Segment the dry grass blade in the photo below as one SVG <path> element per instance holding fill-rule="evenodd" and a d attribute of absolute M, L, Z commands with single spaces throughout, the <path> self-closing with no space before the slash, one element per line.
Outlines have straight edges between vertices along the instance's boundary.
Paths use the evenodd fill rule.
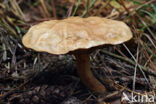
<path fill-rule="evenodd" d="M 135 68 L 133 80 L 133 92 L 135 89 L 135 85 L 136 79 L 136 75 L 138 63 L 139 52 L 139 48 L 140 48 L 138 43 L 137 50 L 136 63 Z"/>
<path fill-rule="evenodd" d="M 151 85 L 145 74 L 142 69 L 140 65 L 138 63 L 138 66 L 143 75 L 147 82 L 150 87 L 151 87 Z M 136 64 L 137 62 L 137 60 L 136 59 L 128 48 L 124 43 L 123 45 L 131 56 L 135 62 Z"/>
<path fill-rule="evenodd" d="M 50 103 L 59 104 L 63 104 L 64 100 L 72 97 L 77 98 L 69 101 L 75 104 L 82 104 L 80 103 L 93 104 L 114 103 L 114 99 L 117 99 L 118 103 L 122 103 L 123 93 L 129 94 L 132 93 L 139 96 L 151 95 L 155 96 L 156 82 L 156 27 L 155 28 L 156 20 L 156 0 L 0 0 L 0 104 L 11 103 L 21 104 L 26 103 L 32 103 L 37 104 L 41 103 L 45 104 Z M 107 89 L 107 93 L 103 95 L 98 95 L 93 93 L 83 86 L 77 74 L 74 62 L 75 60 L 69 55 L 64 55 L 56 56 L 45 53 L 38 53 L 23 46 L 21 39 L 31 26 L 40 22 L 52 19 L 62 19 L 70 16 L 81 16 L 83 17 L 96 16 L 123 21 L 130 27 L 134 35 L 133 39 L 123 44 L 111 47 L 106 47 L 91 54 L 91 67 L 94 75 L 101 83 L 105 85 Z"/>
<path fill-rule="evenodd" d="M 12 8 L 12 12 L 16 14 L 18 17 L 22 17 L 21 20 L 22 18 L 25 22 L 26 20 L 26 18 L 24 14 L 18 4 L 16 0 L 13 0 L 10 2 L 13 9 Z"/>
<path fill-rule="evenodd" d="M 110 55 L 111 56 L 119 59 L 127 62 L 133 65 L 135 65 L 135 62 L 130 59 L 123 57 L 113 53 L 103 50 L 101 52 L 107 55 Z M 156 76 L 156 71 L 155 73 L 152 69 L 144 67 L 144 66 L 139 65 L 143 70 L 149 74 Z"/>
<path fill-rule="evenodd" d="M 47 16 L 50 17 L 50 14 L 46 7 L 45 2 L 45 0 L 40 0 L 42 6 Z"/>
<path fill-rule="evenodd" d="M 51 0 L 52 10 L 54 12 L 52 12 L 55 19 L 57 19 L 56 11 L 55 7 L 55 3 L 54 0 Z"/>

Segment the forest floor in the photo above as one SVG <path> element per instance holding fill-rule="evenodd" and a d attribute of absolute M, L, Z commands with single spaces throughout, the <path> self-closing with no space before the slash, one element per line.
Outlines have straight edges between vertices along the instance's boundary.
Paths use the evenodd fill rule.
<path fill-rule="evenodd" d="M 0 104 L 121 104 L 121 103 L 125 104 L 133 102 L 132 97 L 137 96 L 134 101 L 136 104 L 145 103 L 149 103 L 154 104 L 156 101 L 155 93 L 156 95 L 156 0 L 0 0 Z M 23 36 L 31 26 L 46 20 L 66 18 L 70 16 L 79 16 L 83 17 L 96 16 L 123 21 L 130 27 L 133 33 L 133 39 L 123 44 L 107 47 L 94 51 L 91 55 L 91 68 L 94 75 L 100 82 L 106 86 L 107 90 L 106 94 L 96 94 L 91 91 L 81 82 L 77 72 L 74 55 L 56 55 L 40 52 L 40 53 L 24 47 L 21 40 Z M 126 95 L 130 100 L 123 100 Z M 141 97 L 145 97 L 142 103 L 141 101 Z M 146 94 L 148 99 L 146 101 Z"/>

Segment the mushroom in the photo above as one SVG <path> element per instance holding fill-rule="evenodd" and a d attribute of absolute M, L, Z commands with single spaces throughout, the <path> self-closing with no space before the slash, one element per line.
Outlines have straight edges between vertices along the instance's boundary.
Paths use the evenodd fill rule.
<path fill-rule="evenodd" d="M 131 39 L 132 38 L 132 34 L 129 27 L 123 22 L 104 18 L 98 17 L 90 17 L 86 18 L 76 17 L 69 17 L 69 18 L 61 20 L 52 20 L 43 22 L 36 25 L 32 26 L 23 38 L 22 41 L 24 45 L 28 48 L 30 48 L 40 52 L 46 52 L 57 55 L 70 53 L 72 54 L 76 57 L 77 69 L 79 75 L 82 82 L 91 90 L 98 93 L 105 93 L 106 89 L 104 85 L 99 81 L 95 78 L 90 69 L 90 56 L 91 50 L 94 50 L 100 46 L 102 46 L 108 44 L 114 45 L 122 43 Z"/>

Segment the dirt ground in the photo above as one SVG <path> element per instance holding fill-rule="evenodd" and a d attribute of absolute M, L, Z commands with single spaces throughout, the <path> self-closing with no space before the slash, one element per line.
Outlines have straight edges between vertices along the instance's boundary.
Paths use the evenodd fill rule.
<path fill-rule="evenodd" d="M 128 102 L 121 101 L 125 96 L 123 95 L 127 93 L 127 97 L 132 97 L 132 93 L 138 97 L 143 95 L 154 96 L 154 100 L 151 104 L 155 103 L 156 79 L 156 30 L 155 26 L 156 22 L 156 4 L 155 0 L 89 0 L 26 0 L 28 1 L 22 0 L 0 0 L 0 104 L 127 104 Z M 130 27 L 134 35 L 132 39 L 126 43 L 114 46 L 109 46 L 93 51 L 90 56 L 91 69 L 94 75 L 107 89 L 106 93 L 100 94 L 95 93 L 88 89 L 81 81 L 77 73 L 76 60 L 74 56 L 69 54 L 63 55 L 54 55 L 47 53 L 34 51 L 23 46 L 21 39 L 31 26 L 46 20 L 67 18 L 70 16 L 79 16 L 83 17 L 96 16 L 123 21 Z M 140 104 L 140 101 L 136 100 L 135 104 Z M 141 102 L 145 104 L 150 102 Z"/>

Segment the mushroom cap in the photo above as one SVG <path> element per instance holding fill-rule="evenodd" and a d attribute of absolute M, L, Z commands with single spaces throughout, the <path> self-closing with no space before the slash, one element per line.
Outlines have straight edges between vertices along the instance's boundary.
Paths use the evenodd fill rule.
<path fill-rule="evenodd" d="M 101 46 L 99 45 L 109 44 L 113 45 L 122 43 L 132 38 L 132 33 L 129 27 L 123 22 L 104 18 L 98 17 L 90 17 L 86 18 L 76 17 L 69 17 L 69 18 L 61 20 L 52 20 L 43 22 L 36 25 L 32 26 L 24 36 L 22 40 L 23 44 L 27 47 L 33 49 L 37 51 L 46 52 L 53 54 L 65 54 L 71 51 L 74 51 L 80 49 L 88 49 L 92 47 Z"/>

